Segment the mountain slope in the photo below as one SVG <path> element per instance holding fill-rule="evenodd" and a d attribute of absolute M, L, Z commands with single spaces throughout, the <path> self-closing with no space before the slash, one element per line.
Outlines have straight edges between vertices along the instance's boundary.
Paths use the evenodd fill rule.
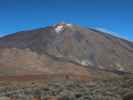
<path fill-rule="evenodd" d="M 56 58 L 56 60 L 59 59 L 59 62 L 65 61 L 70 63 L 74 63 L 78 66 L 85 66 L 78 70 L 77 71 L 88 68 L 93 67 L 91 68 L 97 69 L 111 71 L 112 71 L 133 72 L 133 60 L 132 62 L 133 56 L 133 43 L 126 40 L 121 39 L 105 33 L 98 31 L 94 29 L 83 28 L 76 25 L 67 24 L 61 23 L 55 25 L 44 28 L 27 31 L 19 32 L 0 38 L 0 47 L 2 48 L 6 47 L 7 48 L 17 48 L 22 50 L 27 49 L 31 50 L 31 52 L 34 52 L 40 57 L 39 55 L 46 55 L 52 59 Z M 28 67 L 31 71 L 34 65 L 35 67 L 35 68 L 39 69 L 38 65 L 35 66 L 34 62 L 31 68 L 31 70 L 27 63 L 26 66 L 24 67 Z M 40 65 L 41 71 L 45 70 L 46 69 L 42 69 L 43 65 Z M 24 64 L 28 62 L 29 63 L 31 61 L 27 60 L 29 61 L 24 61 L 23 64 Z M 0 64 L 6 63 L 2 60 L 0 62 Z M 40 63 L 44 62 L 39 60 L 38 59 L 39 63 Z M 13 63 L 18 62 L 16 59 L 15 62 L 11 62 Z M 1 58 L 0 59 L 2 59 L 6 59 L 1 57 L 4 57 L 0 56 Z M 23 51 L 25 52 L 21 54 L 23 54 L 28 51 Z M 5 57 L 10 57 L 10 55 L 9 55 Z M 53 65 L 52 69 L 53 69 L 55 65 Z M 21 62 L 17 65 L 22 64 Z M 4 53 L 2 51 L 1 55 Z M 37 57 L 34 61 L 32 62 L 36 61 Z M 11 53 L 14 51 L 13 49 Z M 44 61 L 45 63 L 48 61 Z M 28 57 L 23 57 L 26 58 Z M 10 68 L 10 63 L 9 66 Z M 54 69 L 57 69 L 56 70 L 60 68 Z"/>

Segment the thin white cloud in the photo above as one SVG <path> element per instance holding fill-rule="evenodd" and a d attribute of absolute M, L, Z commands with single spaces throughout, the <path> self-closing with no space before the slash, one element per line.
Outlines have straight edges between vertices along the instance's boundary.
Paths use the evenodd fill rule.
<path fill-rule="evenodd" d="M 95 29 L 103 32 L 115 35 L 119 35 L 118 34 L 110 30 L 104 28 L 98 27 L 95 28 Z"/>
<path fill-rule="evenodd" d="M 99 31 L 103 32 L 116 36 L 124 39 L 128 39 L 128 38 L 121 35 L 108 29 L 100 27 L 95 27 L 97 28 L 93 28 Z"/>

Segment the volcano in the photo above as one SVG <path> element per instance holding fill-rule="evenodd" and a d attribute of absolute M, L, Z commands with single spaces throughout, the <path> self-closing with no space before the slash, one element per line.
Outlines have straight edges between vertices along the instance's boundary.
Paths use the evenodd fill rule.
<path fill-rule="evenodd" d="M 94 29 L 90 28 L 81 27 L 77 25 L 63 23 L 59 23 L 59 24 L 49 26 L 44 28 L 36 29 L 28 31 L 17 32 L 0 38 L 0 75 L 2 76 L 23 75 L 27 75 L 56 74 L 60 75 L 61 74 L 70 75 L 91 76 L 93 72 L 94 73 L 102 72 L 102 71 L 115 74 L 132 73 L 133 71 L 133 60 L 132 62 L 133 56 L 133 43 L 127 40 L 122 39 L 111 35 L 107 33 Z"/>
<path fill-rule="evenodd" d="M 127 40 L 116 37 L 108 33 L 103 32 L 96 29 L 83 27 L 77 25 L 64 23 L 61 23 L 42 28 L 26 31 L 17 32 L 0 38 L 0 100 L 133 100 L 133 65 L 133 43 Z"/>

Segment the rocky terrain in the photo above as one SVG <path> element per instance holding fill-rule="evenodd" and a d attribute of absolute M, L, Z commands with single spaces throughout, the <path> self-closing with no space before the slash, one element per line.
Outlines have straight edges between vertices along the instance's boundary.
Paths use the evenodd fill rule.
<path fill-rule="evenodd" d="M 61 23 L 43 28 L 28 31 L 24 31 L 11 34 L 0 38 L 0 100 L 133 100 L 133 81 L 132 77 L 133 69 L 133 43 L 127 40 L 122 39 L 100 31 L 95 29 L 81 27 L 77 25 Z"/>
<path fill-rule="evenodd" d="M 122 77 L 124 78 L 119 78 L 108 80 L 101 79 L 99 80 L 79 81 L 77 80 L 57 80 L 49 81 L 43 80 L 25 81 L 21 82 L 17 81 L 5 81 L 0 82 L 1 87 L 0 88 L 0 100 L 132 100 L 133 98 L 133 79 L 128 77 Z"/>
<path fill-rule="evenodd" d="M 60 59 L 63 59 L 68 61 L 72 61 L 79 64 L 87 66 L 93 66 L 104 69 L 108 69 L 113 70 L 113 69 L 118 70 L 131 71 L 133 70 L 131 66 L 133 65 L 132 58 L 133 60 L 133 43 L 126 40 L 115 37 L 106 33 L 101 32 L 93 29 L 78 27 L 80 26 L 74 25 L 62 23 L 44 28 L 29 31 L 19 32 L 6 36 L 0 39 L 0 46 L 3 46 L 16 48 L 27 49 L 27 48 L 39 54 L 43 54 L 48 55 L 52 57 L 56 57 Z"/>

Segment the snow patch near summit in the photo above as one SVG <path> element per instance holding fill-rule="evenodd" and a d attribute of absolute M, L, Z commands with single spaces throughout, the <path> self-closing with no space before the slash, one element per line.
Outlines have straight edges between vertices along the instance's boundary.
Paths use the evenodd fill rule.
<path fill-rule="evenodd" d="M 64 30 L 64 26 L 62 25 L 58 25 L 58 27 L 57 25 L 55 29 L 56 33 L 59 33 Z"/>
<path fill-rule="evenodd" d="M 72 24 L 66 24 L 67 26 L 72 27 Z"/>

